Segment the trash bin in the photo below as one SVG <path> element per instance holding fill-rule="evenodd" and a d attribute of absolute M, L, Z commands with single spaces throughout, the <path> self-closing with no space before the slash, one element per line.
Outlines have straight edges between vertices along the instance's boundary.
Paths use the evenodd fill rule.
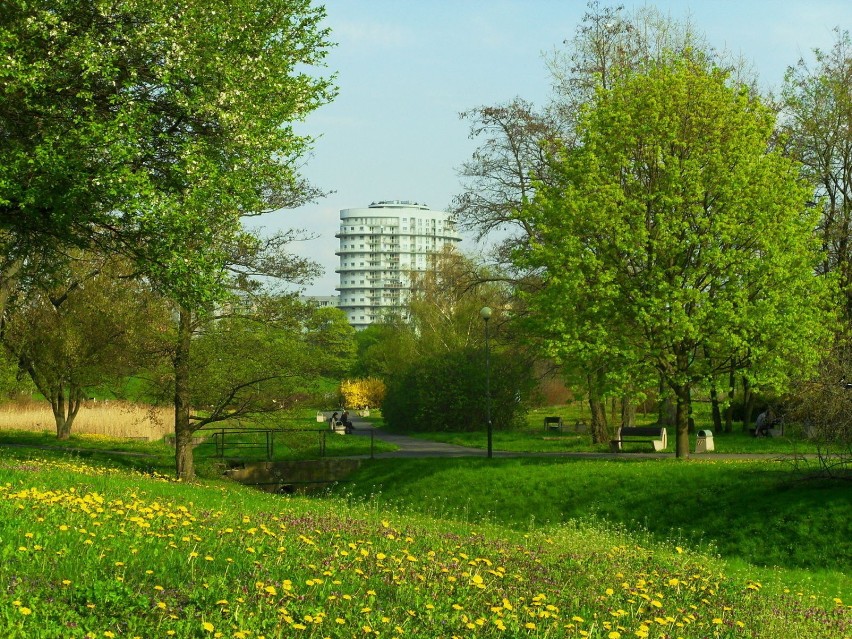
<path fill-rule="evenodd" d="M 710 430 L 700 430 L 697 434 L 695 453 L 702 453 L 714 451 L 714 444 L 713 435 Z"/>

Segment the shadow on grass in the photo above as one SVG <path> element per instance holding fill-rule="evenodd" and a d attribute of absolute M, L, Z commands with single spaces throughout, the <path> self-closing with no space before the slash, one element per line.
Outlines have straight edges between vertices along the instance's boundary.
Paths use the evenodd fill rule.
<path fill-rule="evenodd" d="M 363 500 L 377 494 L 381 501 L 433 515 L 493 521 L 521 529 L 579 519 L 602 519 L 634 529 L 644 529 L 656 540 L 688 543 L 730 558 L 738 558 L 758 566 L 813 569 L 852 566 L 852 546 L 849 535 L 852 500 L 848 482 L 822 479 L 807 481 L 788 467 L 769 462 L 742 462 L 700 461 L 684 463 L 674 460 L 550 460 L 526 459 L 463 459 L 378 460 L 365 464 L 346 486 L 346 492 Z"/>

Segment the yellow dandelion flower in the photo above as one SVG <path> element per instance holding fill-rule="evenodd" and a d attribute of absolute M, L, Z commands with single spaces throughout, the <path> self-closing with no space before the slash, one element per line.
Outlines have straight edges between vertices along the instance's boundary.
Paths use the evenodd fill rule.
<path fill-rule="evenodd" d="M 27 616 L 31 614 L 32 612 L 33 611 L 29 608 L 23 606 L 18 608 L 20 614 Z"/>
<path fill-rule="evenodd" d="M 215 628 L 214 627 L 212 623 L 208 622 L 202 622 L 202 627 L 205 631 L 209 632 L 213 632 Z"/>
<path fill-rule="evenodd" d="M 621 633 L 617 631 L 612 631 L 607 635 L 608 639 L 620 639 L 621 637 Z"/>

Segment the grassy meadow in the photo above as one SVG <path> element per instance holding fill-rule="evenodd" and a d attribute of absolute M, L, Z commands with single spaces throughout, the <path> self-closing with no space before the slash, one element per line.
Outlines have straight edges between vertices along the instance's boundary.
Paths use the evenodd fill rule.
<path fill-rule="evenodd" d="M 625 454 L 616 459 L 514 458 L 364 460 L 361 469 L 330 492 L 309 497 L 275 496 L 218 479 L 223 465 L 204 444 L 194 450 L 202 480 L 195 485 L 173 482 L 174 450 L 164 442 L 98 434 L 75 434 L 64 444 L 48 433 L 5 429 L 0 440 L 0 637 L 33 637 L 232 637 L 238 639 L 284 637 L 426 637 L 759 638 L 852 638 L 852 548 L 849 523 L 852 504 L 848 481 L 815 479 L 804 468 L 777 461 L 730 461 L 708 455 L 689 460 L 643 459 Z M 276 458 L 317 458 L 323 426 L 307 412 L 274 423 L 292 434 L 290 446 L 276 444 Z M 528 430 L 494 437 L 497 451 L 514 441 L 519 450 L 537 450 L 576 439 L 578 450 L 590 450 L 587 438 L 544 432 L 540 416 L 531 416 Z M 325 455 L 359 454 L 366 438 L 326 436 Z M 800 446 L 800 440 L 742 438 L 742 445 Z"/>
<path fill-rule="evenodd" d="M 725 564 L 686 543 L 659 543 L 623 528 L 582 520 L 521 530 L 498 524 L 499 517 L 440 518 L 386 507 L 374 499 L 357 505 L 334 497 L 279 497 L 220 481 L 191 485 L 71 458 L 45 457 L 19 449 L 5 449 L 0 458 L 0 584 L 0 634 L 8 638 L 103 637 L 257 638 L 288 637 L 601 637 L 844 638 L 852 631 L 852 608 L 840 598 L 824 602 L 805 591 L 769 592 L 759 579 L 727 576 Z"/>

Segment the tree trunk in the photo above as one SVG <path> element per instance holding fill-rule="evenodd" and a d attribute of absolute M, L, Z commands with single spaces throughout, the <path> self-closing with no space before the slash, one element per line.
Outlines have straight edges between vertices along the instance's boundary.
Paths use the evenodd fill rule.
<path fill-rule="evenodd" d="M 593 443 L 601 443 L 608 442 L 610 438 L 606 418 L 606 406 L 600 395 L 600 375 L 596 373 L 589 373 L 588 378 L 588 382 L 589 394 L 588 398 L 591 415 L 591 423 L 590 427 L 592 436 Z"/>
<path fill-rule="evenodd" d="M 66 414 L 66 406 L 65 389 L 61 384 L 52 390 L 49 399 L 54 417 L 55 421 L 57 437 L 58 440 L 69 440 L 71 428 L 73 421 L 73 417 L 69 420 Z"/>
<path fill-rule="evenodd" d="M 660 379 L 658 409 L 658 417 L 657 424 L 661 426 L 674 426 L 675 424 L 673 405 L 671 399 L 667 393 L 666 382 L 661 374 Z"/>
<path fill-rule="evenodd" d="M 753 411 L 755 398 L 750 383 L 745 377 L 743 377 L 744 399 L 744 409 L 742 425 L 742 431 L 746 432 L 751 422 L 751 415 Z"/>
<path fill-rule="evenodd" d="M 713 428 L 713 432 L 721 433 L 722 431 L 721 411 L 718 399 L 718 392 L 715 383 L 710 387 L 711 409 Z"/>
<path fill-rule="evenodd" d="M 70 435 L 75 418 L 82 404 L 83 396 L 82 389 L 72 386 L 68 389 L 67 400 L 64 387 L 60 384 L 50 395 L 50 402 L 56 425 L 57 439 L 62 440 L 68 440 Z"/>
<path fill-rule="evenodd" d="M 735 389 L 736 381 L 733 369 L 729 373 L 728 404 L 725 414 L 725 424 L 724 433 L 732 433 L 733 411 L 733 404 L 735 396 Z"/>
<path fill-rule="evenodd" d="M 676 457 L 685 459 L 689 457 L 689 424 L 690 402 L 690 389 L 689 385 L 683 385 L 674 387 L 676 398 Z"/>
<path fill-rule="evenodd" d="M 179 314 L 179 322 L 174 361 L 175 389 L 174 405 L 175 411 L 175 441 L 176 475 L 179 480 L 186 481 L 194 479 L 194 465 L 192 445 L 193 430 L 190 421 L 190 391 L 189 384 L 190 376 L 189 359 L 192 333 L 191 328 L 191 312 L 181 307 Z"/>
<path fill-rule="evenodd" d="M 634 427 L 636 424 L 636 404 L 627 397 L 621 399 L 621 417 L 622 425 L 629 427 Z"/>
<path fill-rule="evenodd" d="M 687 411 L 688 432 L 691 434 L 695 433 L 695 425 L 692 411 L 691 390 L 691 385 L 687 389 L 688 396 L 687 401 L 688 413 Z"/>

